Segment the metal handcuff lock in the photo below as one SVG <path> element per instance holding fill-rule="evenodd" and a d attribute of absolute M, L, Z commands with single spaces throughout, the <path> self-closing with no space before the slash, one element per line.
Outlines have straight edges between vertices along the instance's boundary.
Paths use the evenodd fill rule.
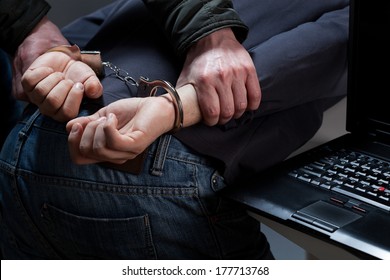
<path fill-rule="evenodd" d="M 182 103 L 179 94 L 172 84 L 165 80 L 157 80 L 149 81 L 149 79 L 141 76 L 138 81 L 129 76 L 127 72 L 115 66 L 110 62 L 102 62 L 100 51 L 81 51 L 77 45 L 62 45 L 50 49 L 46 52 L 61 52 L 66 54 L 75 60 L 84 62 L 96 73 L 97 77 L 102 78 L 105 76 L 104 66 L 106 66 L 113 70 L 118 78 L 125 82 L 125 83 L 131 81 L 132 84 L 137 86 L 138 90 L 137 94 L 139 97 L 156 96 L 159 88 L 163 89 L 171 96 L 175 111 L 175 121 L 173 129 L 168 133 L 175 133 L 183 127 L 183 122 L 184 116 Z M 125 76 L 120 76 L 121 71 L 127 75 Z"/>
<path fill-rule="evenodd" d="M 159 88 L 163 89 L 168 93 L 169 93 L 171 97 L 174 104 L 175 112 L 175 121 L 173 129 L 168 133 L 174 133 L 180 130 L 183 126 L 183 122 L 184 116 L 182 103 L 179 95 L 176 89 L 172 85 L 172 84 L 165 80 L 156 80 L 150 81 L 142 76 L 138 82 L 138 96 L 156 96 Z"/>

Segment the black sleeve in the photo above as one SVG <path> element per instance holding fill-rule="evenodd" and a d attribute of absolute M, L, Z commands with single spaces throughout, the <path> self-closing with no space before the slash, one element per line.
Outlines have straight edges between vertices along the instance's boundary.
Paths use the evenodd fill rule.
<path fill-rule="evenodd" d="M 50 8 L 50 6 L 45 0 L 0 0 L 0 47 L 12 55 L 16 50 L 19 45 L 27 36 L 44 16 L 46 15 Z"/>
<path fill-rule="evenodd" d="M 231 0 L 210 0 L 206 1 L 192 0 L 143 0 L 146 6 L 154 16 L 164 30 L 166 35 L 175 49 L 179 54 L 183 54 L 189 46 L 203 37 L 219 29 L 230 27 L 234 32 L 238 40 L 242 42 L 246 38 L 248 30 L 247 26 L 243 23 L 236 11 L 234 9 Z"/>

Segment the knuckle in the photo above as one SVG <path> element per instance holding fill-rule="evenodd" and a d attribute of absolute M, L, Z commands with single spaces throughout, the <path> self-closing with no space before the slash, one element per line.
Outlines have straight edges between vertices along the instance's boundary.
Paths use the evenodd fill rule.
<path fill-rule="evenodd" d="M 232 117 L 234 113 L 234 108 L 230 107 L 231 106 L 226 106 L 226 108 L 225 106 L 221 112 L 221 118 L 226 119 L 228 119 Z"/>
<path fill-rule="evenodd" d="M 80 154 L 85 157 L 88 155 L 90 150 L 88 146 L 83 144 L 80 144 L 79 149 Z"/>
<path fill-rule="evenodd" d="M 24 90 L 28 92 L 30 92 L 34 87 L 35 86 L 31 80 L 30 75 L 30 74 L 26 72 L 22 77 L 21 80 L 21 84 Z"/>
<path fill-rule="evenodd" d="M 218 122 L 219 117 L 219 113 L 217 111 L 213 110 L 204 110 L 202 111 L 203 121 L 206 125 L 211 126 L 216 125 Z"/>
<path fill-rule="evenodd" d="M 206 111 L 205 109 L 205 113 L 208 118 L 214 119 L 219 117 L 220 111 L 215 107 L 208 107 Z"/>
<path fill-rule="evenodd" d="M 62 98 L 58 95 L 54 94 L 50 94 L 46 96 L 44 102 L 49 111 L 56 111 L 61 107 L 62 103 Z"/>
<path fill-rule="evenodd" d="M 203 73 L 201 74 L 197 77 L 198 82 L 201 84 L 205 84 L 209 82 L 210 77 L 211 76 L 206 73 Z"/>
<path fill-rule="evenodd" d="M 221 69 L 217 71 L 216 74 L 217 79 L 218 79 L 223 82 L 227 81 L 229 79 L 230 75 L 231 74 L 227 71 L 224 71 Z"/>

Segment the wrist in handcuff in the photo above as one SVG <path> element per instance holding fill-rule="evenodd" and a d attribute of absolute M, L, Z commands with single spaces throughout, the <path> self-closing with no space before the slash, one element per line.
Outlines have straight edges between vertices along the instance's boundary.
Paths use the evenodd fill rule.
<path fill-rule="evenodd" d="M 168 82 L 164 80 L 149 81 L 141 77 L 138 86 L 140 87 L 144 87 L 143 90 L 149 92 L 149 96 L 156 96 L 157 92 L 157 88 L 163 88 L 171 97 L 175 110 L 175 120 L 173 129 L 168 132 L 172 134 L 178 131 L 183 127 L 183 120 L 184 116 L 182 103 L 179 95 L 175 88 Z M 85 62 L 96 74 L 100 78 L 104 77 L 105 73 L 100 51 L 81 51 L 77 45 L 62 45 L 51 48 L 46 52 L 61 52 L 66 54 L 75 60 Z"/>
<path fill-rule="evenodd" d="M 178 131 L 183 127 L 184 117 L 183 106 L 179 95 L 176 89 L 172 85 L 172 84 L 167 81 L 163 80 L 159 80 L 149 81 L 143 78 L 140 78 L 138 85 L 141 91 L 148 92 L 149 96 L 157 96 L 158 88 L 164 89 L 170 96 L 171 101 L 174 106 L 175 112 L 175 119 L 173 128 L 168 133 L 172 134 Z"/>
<path fill-rule="evenodd" d="M 86 64 L 94 71 L 96 75 L 100 78 L 104 76 L 104 69 L 102 61 L 100 52 L 98 51 L 81 51 L 79 47 L 76 45 L 61 45 L 52 48 L 45 52 L 61 52 L 66 54 L 75 60 L 84 62 Z"/>

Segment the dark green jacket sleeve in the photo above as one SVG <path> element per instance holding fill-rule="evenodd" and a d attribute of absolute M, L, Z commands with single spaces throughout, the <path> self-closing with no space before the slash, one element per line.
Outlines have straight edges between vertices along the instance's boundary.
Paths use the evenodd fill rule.
<path fill-rule="evenodd" d="M 229 0 L 143 0 L 145 4 L 162 27 L 168 38 L 178 53 L 183 54 L 189 46 L 203 37 L 219 29 L 231 26 L 238 40 L 242 42 L 246 38 L 248 30 L 247 26 L 242 21 L 237 13 L 233 8 L 233 3 Z"/>
<path fill-rule="evenodd" d="M 51 7 L 45 0 L 0 0 L 0 47 L 12 55 L 16 50 L 19 45 L 38 23 L 47 13 Z"/>

